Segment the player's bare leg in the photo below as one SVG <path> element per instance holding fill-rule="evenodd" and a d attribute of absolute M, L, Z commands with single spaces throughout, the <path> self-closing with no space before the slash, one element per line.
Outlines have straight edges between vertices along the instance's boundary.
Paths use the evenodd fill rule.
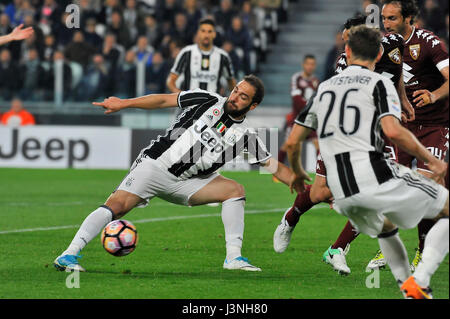
<path fill-rule="evenodd" d="M 244 187 L 235 181 L 222 176 L 218 176 L 197 192 L 189 199 L 189 205 L 193 206 L 206 204 L 213 202 L 218 202 L 222 203 L 222 219 L 225 231 L 226 251 L 226 256 L 223 267 L 226 269 L 237 269 L 251 271 L 260 271 L 261 269 L 250 264 L 247 258 L 242 257 L 241 253 L 244 231 L 244 217 L 245 195 Z"/>
<path fill-rule="evenodd" d="M 116 192 L 112 193 L 106 201 L 105 204 L 99 207 L 86 217 L 67 249 L 59 256 L 55 259 L 54 264 L 57 269 L 62 270 L 72 270 L 85 271 L 85 269 L 79 265 L 78 261 L 79 257 L 79 252 L 94 238 L 95 238 L 108 223 L 115 219 L 119 219 L 137 205 L 143 201 L 143 199 L 131 193 L 121 190 L 117 190 Z"/>

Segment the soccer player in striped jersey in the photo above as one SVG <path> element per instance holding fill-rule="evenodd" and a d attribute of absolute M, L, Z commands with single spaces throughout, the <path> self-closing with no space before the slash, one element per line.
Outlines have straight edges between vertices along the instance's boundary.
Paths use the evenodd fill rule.
<path fill-rule="evenodd" d="M 401 103 L 395 88 L 390 80 L 374 71 L 375 62 L 381 58 L 382 52 L 380 47 L 381 37 L 378 31 L 362 25 L 350 29 L 346 50 L 349 67 L 342 72 L 319 85 L 317 94 L 307 108 L 299 116 L 295 128 L 302 142 L 312 129 L 317 130 L 322 157 L 327 169 L 327 183 L 334 199 L 334 209 L 348 218 L 357 230 L 377 239 L 393 275 L 405 297 L 417 299 L 432 299 L 430 285 L 431 278 L 449 251 L 449 190 L 436 182 L 443 181 L 448 168 L 445 162 L 437 158 L 424 146 L 420 143 L 412 133 L 401 125 Z M 398 234 L 398 228 L 409 229 L 415 227 L 423 219 L 432 219 L 437 221 L 427 235 L 422 259 L 412 277 L 406 250 Z M 407 167 L 385 158 L 383 151 L 384 145 L 381 132 L 400 148 L 424 162 L 431 172 L 431 180 Z M 304 183 L 305 178 L 299 176 L 293 184 L 298 186 Z M 299 161 L 299 172 L 305 175 L 301 162 Z"/>
<path fill-rule="evenodd" d="M 206 18 L 199 22 L 197 34 L 197 43 L 184 47 L 179 53 L 176 58 L 173 66 L 167 79 L 167 86 L 171 92 L 176 93 L 182 90 L 192 90 L 198 88 L 211 92 L 221 93 L 222 89 L 221 82 L 224 78 L 227 83 L 230 91 L 235 87 L 236 83 L 232 62 L 227 52 L 220 48 L 213 45 L 213 42 L 216 36 L 215 23 L 212 19 Z"/>
<path fill-rule="evenodd" d="M 85 270 L 78 264 L 79 252 L 112 220 L 121 218 L 136 206 L 145 206 L 152 198 L 157 197 L 179 205 L 192 206 L 218 202 L 222 203 L 222 219 L 225 229 L 226 257 L 223 265 L 225 269 L 239 269 L 249 271 L 260 271 L 261 269 L 251 264 L 248 259 L 241 256 L 241 252 L 244 230 L 244 217 L 245 191 L 243 186 L 232 180 L 222 176 L 216 171 L 241 153 L 246 153 L 250 163 L 259 164 L 275 175 L 280 181 L 290 186 L 295 177 L 292 171 L 272 157 L 254 129 L 249 126 L 245 115 L 257 107 L 263 99 L 264 87 L 260 79 L 253 75 L 249 75 L 239 82 L 227 98 L 199 89 L 169 94 L 156 94 L 130 99 L 122 99 L 111 97 L 93 104 L 105 108 L 105 115 L 127 108 L 155 109 L 179 106 L 183 111 L 167 131 L 142 149 L 127 175 L 102 206 L 95 210 L 85 219 L 70 245 L 54 262 L 56 268 L 62 270 L 66 269 Z"/>

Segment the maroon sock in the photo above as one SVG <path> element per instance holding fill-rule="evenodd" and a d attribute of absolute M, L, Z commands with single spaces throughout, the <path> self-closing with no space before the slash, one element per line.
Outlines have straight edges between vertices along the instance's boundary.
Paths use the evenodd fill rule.
<path fill-rule="evenodd" d="M 418 227 L 419 247 L 420 252 L 422 252 L 424 247 L 425 238 L 430 229 L 432 228 L 435 223 L 435 221 L 428 219 L 424 219 L 419 222 Z"/>
<path fill-rule="evenodd" d="M 337 239 L 335 243 L 331 246 L 333 249 L 342 248 L 343 250 L 346 248 L 347 244 L 350 244 L 359 234 L 359 232 L 355 230 L 349 220 Z"/>
<path fill-rule="evenodd" d="M 310 198 L 310 192 L 312 185 L 307 185 L 306 184 L 305 191 L 297 195 L 294 204 L 290 210 L 288 212 L 285 217 L 286 220 L 290 226 L 295 226 L 298 222 L 300 216 L 314 206 L 317 203 L 313 203 Z"/>

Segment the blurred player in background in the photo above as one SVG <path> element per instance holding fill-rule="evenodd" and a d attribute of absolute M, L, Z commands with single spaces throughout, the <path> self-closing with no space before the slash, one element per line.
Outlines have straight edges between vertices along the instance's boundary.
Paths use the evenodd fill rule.
<path fill-rule="evenodd" d="M 414 107 L 416 116 L 414 121 L 406 123 L 405 127 L 409 129 L 425 147 L 431 151 L 433 155 L 439 159 L 443 159 L 448 151 L 449 132 L 448 128 L 449 112 L 449 58 L 445 43 L 430 31 L 414 27 L 415 18 L 419 11 L 415 0 L 403 0 L 399 1 L 385 0 L 382 9 L 382 19 L 385 29 L 389 32 L 395 32 L 401 34 L 405 41 L 405 48 L 403 54 L 403 69 L 405 88 L 408 99 Z M 398 162 L 408 167 L 412 167 L 412 162 L 416 162 L 417 171 L 424 176 L 430 177 L 432 173 L 427 164 L 404 151 L 399 148 L 398 153 Z M 412 265 L 412 270 L 416 267 L 421 259 L 427 233 L 434 223 L 430 220 L 423 220 L 418 226 L 419 243 Z M 448 189 L 448 175 L 445 185 Z"/>
<path fill-rule="evenodd" d="M 167 87 L 171 92 L 176 93 L 185 90 L 190 90 L 198 88 L 223 95 L 224 91 L 221 84 L 222 79 L 226 80 L 230 92 L 236 85 L 232 63 L 230 58 L 227 52 L 213 45 L 213 42 L 216 36 L 215 23 L 213 19 L 204 18 L 199 23 L 196 40 L 197 43 L 187 46 L 180 51 L 176 58 L 167 80 Z"/>
<path fill-rule="evenodd" d="M 332 203 L 332 195 L 327 185 L 326 176 L 326 170 L 321 156 L 319 152 L 316 165 L 316 177 L 312 185 L 307 185 L 304 193 L 298 194 L 293 206 L 285 213 L 280 224 L 277 228 L 274 234 L 274 247 L 275 251 L 280 253 L 284 252 L 289 244 L 293 230 L 298 222 L 301 215 L 317 204 L 323 202 Z M 383 55 L 376 64 L 375 71 L 391 79 L 395 86 L 402 103 L 402 120 L 406 122 L 414 119 L 414 110 L 407 99 L 402 81 L 402 63 L 403 41 L 402 37 L 396 34 L 385 34 L 382 39 Z M 360 233 L 354 228 L 350 222 L 347 223 L 335 242 L 325 251 L 322 257 L 323 261 L 330 264 L 333 268 L 341 274 L 350 274 L 350 269 L 346 262 L 345 256 L 348 252 L 351 243 Z M 295 134 L 291 134 L 287 142 L 288 156 L 294 172 L 299 173 L 298 161 L 299 151 L 299 136 Z M 344 26 L 342 36 L 345 43 L 348 39 L 348 34 L 351 28 L 366 23 L 366 16 L 359 15 L 353 18 L 348 19 Z M 346 54 L 344 51 L 337 60 L 336 73 L 337 75 L 347 67 L 347 59 Z M 396 156 L 394 148 L 388 139 L 385 139 L 385 151 L 391 159 L 395 160 Z M 383 266 L 386 263 L 380 251 L 375 257 L 376 263 L 375 267 Z"/>
<path fill-rule="evenodd" d="M 237 84 L 229 96 L 225 97 L 199 89 L 169 94 L 153 94 L 131 99 L 120 99 L 112 96 L 100 103 L 93 103 L 106 109 L 105 114 L 113 113 L 125 108 L 158 109 L 178 106 L 183 109 L 182 113 L 167 131 L 164 136 L 160 136 L 141 151 L 127 175 L 102 206 L 95 210 L 85 219 L 70 245 L 53 263 L 58 270 L 72 269 L 84 271 L 78 261 L 80 251 L 112 220 L 121 218 L 136 206 L 146 206 L 152 198 L 157 197 L 179 205 L 192 206 L 218 202 L 222 203 L 222 219 L 225 229 L 226 257 L 222 268 L 252 271 L 261 271 L 241 255 L 244 231 L 244 216 L 245 194 L 244 187 L 236 182 L 220 175 L 217 170 L 242 152 L 247 152 L 251 163 L 262 165 L 284 183 L 290 186 L 295 177 L 290 169 L 273 158 L 259 138 L 255 130 L 248 125 L 246 114 L 257 107 L 264 97 L 264 86 L 256 76 L 250 75 Z"/>
<path fill-rule="evenodd" d="M 12 30 L 9 34 L 2 36 L 0 36 L 0 45 L 1 45 L 14 41 L 22 40 L 30 37 L 34 32 L 34 31 L 32 27 L 28 27 L 24 29 L 23 28 L 23 24 L 21 24 Z"/>
<path fill-rule="evenodd" d="M 309 99 L 315 92 L 319 84 L 319 80 L 314 73 L 316 69 L 316 59 L 314 55 L 308 54 L 304 56 L 302 67 L 302 71 L 293 74 L 291 78 L 291 91 L 292 107 L 291 112 L 286 115 L 286 121 L 283 130 L 286 141 L 288 138 L 296 117 L 305 107 Z M 280 148 L 278 155 L 278 160 L 284 164 L 286 157 L 286 144 L 284 143 Z M 318 146 L 317 137 L 314 132 L 309 137 L 318 151 Z"/>
<path fill-rule="evenodd" d="M 378 238 L 378 242 L 394 277 L 406 298 L 421 299 L 431 299 L 430 279 L 448 253 L 449 247 L 449 194 L 446 188 L 435 182 L 443 180 L 447 171 L 447 163 L 438 159 L 418 141 L 412 133 L 401 125 L 401 103 L 393 83 L 384 76 L 374 72 L 376 62 L 381 58 L 382 52 L 380 45 L 381 37 L 379 31 L 362 25 L 351 28 L 348 41 L 345 48 L 349 66 L 341 73 L 324 82 L 319 86 L 317 94 L 305 110 L 299 116 L 293 129 L 302 142 L 312 129 L 317 130 L 322 157 L 328 170 L 327 183 L 334 198 L 334 209 L 349 219 L 356 229 L 374 238 Z M 437 220 L 436 224 L 431 228 L 427 236 L 422 259 L 412 277 L 406 249 L 398 234 L 398 228 L 409 229 L 415 227 L 423 218 Z M 398 147 L 426 163 L 434 180 L 425 177 L 404 166 L 398 164 L 384 156 L 384 144 L 380 131 Z M 299 161 L 299 176 L 293 185 L 303 184 L 305 173 Z"/>

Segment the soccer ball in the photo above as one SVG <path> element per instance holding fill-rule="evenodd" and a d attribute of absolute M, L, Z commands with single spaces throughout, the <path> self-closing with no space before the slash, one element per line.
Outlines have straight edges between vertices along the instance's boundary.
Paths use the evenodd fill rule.
<path fill-rule="evenodd" d="M 125 220 L 116 220 L 111 222 L 103 229 L 101 237 L 101 242 L 105 250 L 109 253 L 115 256 L 124 256 L 129 254 L 135 250 L 138 238 L 136 227 L 130 222 Z"/>

